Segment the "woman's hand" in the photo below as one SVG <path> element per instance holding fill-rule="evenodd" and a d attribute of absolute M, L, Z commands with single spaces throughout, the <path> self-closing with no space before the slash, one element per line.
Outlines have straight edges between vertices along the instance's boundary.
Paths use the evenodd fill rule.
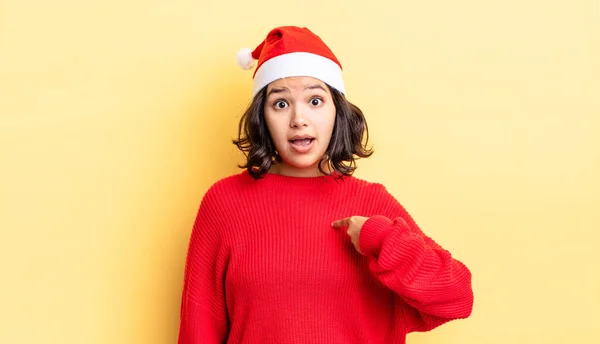
<path fill-rule="evenodd" d="M 352 216 L 343 219 L 337 220 L 332 223 L 332 227 L 336 229 L 347 228 L 346 232 L 350 238 L 354 246 L 359 253 L 362 254 L 359 246 L 359 242 L 360 232 L 363 225 L 369 218 L 360 216 Z"/>

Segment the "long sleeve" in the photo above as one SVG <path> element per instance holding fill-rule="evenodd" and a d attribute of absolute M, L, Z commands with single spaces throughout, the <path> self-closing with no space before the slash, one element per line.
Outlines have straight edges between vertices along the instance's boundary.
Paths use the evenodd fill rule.
<path fill-rule="evenodd" d="M 225 214 L 213 190 L 209 190 L 203 199 L 197 214 L 190 238 L 186 261 L 184 276 L 184 283 L 182 295 L 178 344 L 210 344 L 225 343 L 229 329 L 225 301 L 224 281 L 228 258 L 228 250 L 221 232 L 221 224 Z"/>
<path fill-rule="evenodd" d="M 390 195 L 384 191 L 386 200 L 385 213 L 394 214 L 389 217 L 382 215 L 376 215 L 367 220 L 362 227 L 359 242 L 360 250 L 369 258 L 369 267 L 373 274 L 385 285 L 396 293 L 402 300 L 396 304 L 406 305 L 407 314 L 404 319 L 407 332 L 416 331 L 427 331 L 454 319 L 466 318 L 471 315 L 473 304 L 473 295 L 471 283 L 471 273 L 464 264 L 453 258 L 451 254 L 423 233 L 405 209 Z"/>

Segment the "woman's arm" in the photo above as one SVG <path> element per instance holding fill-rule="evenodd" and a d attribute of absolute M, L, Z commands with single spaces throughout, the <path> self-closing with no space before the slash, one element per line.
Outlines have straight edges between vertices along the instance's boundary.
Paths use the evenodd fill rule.
<path fill-rule="evenodd" d="M 450 320 L 469 317 L 473 306 L 473 297 L 470 272 L 465 265 L 452 257 L 450 253 L 438 245 L 415 226 L 409 226 L 410 220 L 407 214 L 392 219 L 380 215 L 372 217 L 363 225 L 359 239 L 361 250 L 370 260 L 369 265 L 370 269 L 381 282 L 396 293 L 410 306 L 416 310 L 415 317 L 409 327 L 413 331 L 428 331 Z"/>
<path fill-rule="evenodd" d="M 229 255 L 220 230 L 222 226 L 220 220 L 224 216 L 223 211 L 218 205 L 218 199 L 213 191 L 209 190 L 202 201 L 191 233 L 185 267 L 179 330 L 178 344 L 220 344 L 225 342 L 229 330 L 227 316 L 225 300 L 224 279 Z"/>

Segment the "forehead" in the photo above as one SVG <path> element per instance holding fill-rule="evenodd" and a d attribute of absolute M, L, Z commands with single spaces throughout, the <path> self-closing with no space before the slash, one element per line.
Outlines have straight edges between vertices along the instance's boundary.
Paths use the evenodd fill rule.
<path fill-rule="evenodd" d="M 274 88 L 286 88 L 292 90 L 304 90 L 306 87 L 318 85 L 322 87 L 327 90 L 325 83 L 318 79 L 311 77 L 299 76 L 294 77 L 288 77 L 276 80 L 269 84 L 267 90 Z"/>

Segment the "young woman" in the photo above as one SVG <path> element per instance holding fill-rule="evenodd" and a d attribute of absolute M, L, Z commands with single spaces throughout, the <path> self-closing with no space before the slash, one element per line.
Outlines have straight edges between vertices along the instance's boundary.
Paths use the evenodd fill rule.
<path fill-rule="evenodd" d="M 179 338 L 179 344 L 236 343 L 405 343 L 406 334 L 415 331 L 428 331 L 451 320 L 469 317 L 473 304 L 470 270 L 422 232 L 406 210 L 381 184 L 367 182 L 352 176 L 356 158 L 370 156 L 367 126 L 361 110 L 346 100 L 340 62 L 321 39 L 306 28 L 285 26 L 273 29 L 255 50 L 243 49 L 238 56 L 238 64 L 249 70 L 258 59 L 254 77 L 253 101 L 240 121 L 239 136 L 234 142 L 247 157 L 243 172 L 219 180 L 206 193 L 200 205 L 189 243 L 182 299 Z"/>

